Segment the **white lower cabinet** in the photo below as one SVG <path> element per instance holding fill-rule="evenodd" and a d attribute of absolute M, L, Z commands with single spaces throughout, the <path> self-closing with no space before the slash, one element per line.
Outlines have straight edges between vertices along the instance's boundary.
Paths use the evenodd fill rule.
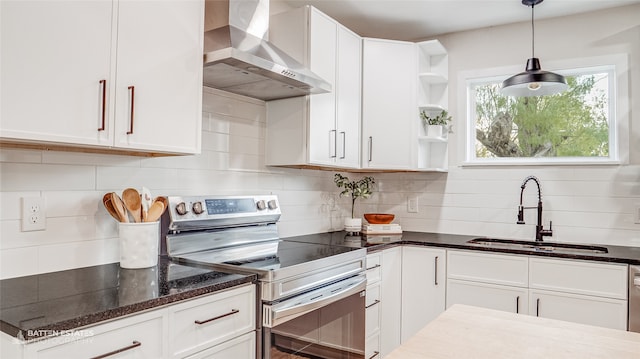
<path fill-rule="evenodd" d="M 532 257 L 529 261 L 530 294 L 529 307 L 529 314 L 543 317 L 624 330 L 627 330 L 627 284 L 628 268 L 627 264 L 606 263 L 557 259 L 536 258 Z"/>
<path fill-rule="evenodd" d="M 529 303 L 529 314 L 542 317 L 610 328 L 614 329 L 627 330 L 627 301 L 624 300 L 582 295 L 569 293 L 538 290 L 533 289 L 529 291 L 530 298 Z"/>
<path fill-rule="evenodd" d="M 402 246 L 402 320 L 401 341 L 404 342 L 415 334 L 427 324 L 445 310 L 446 260 L 446 250 L 413 246 Z"/>
<path fill-rule="evenodd" d="M 172 358 L 181 358 L 221 343 L 255 329 L 256 320 L 255 311 L 255 303 L 256 299 L 254 285 L 232 290 L 178 304 L 169 308 L 169 345 Z"/>
<path fill-rule="evenodd" d="M 41 359 L 110 357 L 144 359 L 175 358 L 255 358 L 256 352 L 255 312 L 256 306 L 255 285 L 251 284 L 231 289 L 148 312 L 81 329 L 62 335 L 27 344 L 18 343 L 2 332 L 2 355 L 17 359 Z"/>
<path fill-rule="evenodd" d="M 168 320 L 164 311 L 155 311 L 88 328 L 78 331 L 72 335 L 65 335 L 25 345 L 24 358 L 52 359 L 67 358 L 93 358 L 109 354 L 114 355 L 119 351 L 117 358 L 155 359 L 167 357 L 167 350 L 163 336 L 163 329 Z"/>
<path fill-rule="evenodd" d="M 627 330 L 627 265 L 623 264 L 561 259 L 557 259 L 460 251 L 448 251 L 447 307 L 457 304 L 464 304 L 585 324 L 624 330 Z"/>
<path fill-rule="evenodd" d="M 461 304 L 517 313 L 527 313 L 528 309 L 528 292 L 527 288 L 522 288 L 483 283 L 449 279 L 447 283 L 447 307 L 457 304 Z"/>

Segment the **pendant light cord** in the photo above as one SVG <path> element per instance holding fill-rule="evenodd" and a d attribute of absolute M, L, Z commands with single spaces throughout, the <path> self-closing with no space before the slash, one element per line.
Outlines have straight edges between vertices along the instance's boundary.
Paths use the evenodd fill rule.
<path fill-rule="evenodd" d="M 535 56 L 535 36 L 534 17 L 534 4 L 532 4 L 531 7 L 532 9 L 531 14 L 531 20 L 532 38 L 532 58 L 536 57 Z"/>

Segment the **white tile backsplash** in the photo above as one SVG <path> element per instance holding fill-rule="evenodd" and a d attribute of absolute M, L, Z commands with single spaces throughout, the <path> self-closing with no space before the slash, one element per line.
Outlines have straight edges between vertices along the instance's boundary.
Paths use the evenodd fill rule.
<path fill-rule="evenodd" d="M 343 218 L 350 214 L 350 199 L 339 195 L 333 181 L 334 172 L 264 167 L 265 108 L 262 102 L 205 88 L 203 110 L 203 151 L 200 155 L 147 158 L 113 155 L 3 149 L 0 155 L 0 279 L 118 261 L 117 223 L 104 210 L 101 201 L 103 193 L 145 186 L 157 195 L 217 194 L 221 195 L 274 193 L 279 196 L 283 213 L 279 228 L 282 237 L 341 229 Z M 572 242 L 603 243 L 640 246 L 640 225 L 632 223 L 632 210 L 640 201 L 640 165 L 604 167 L 463 168 L 451 166 L 449 173 L 373 173 L 377 187 L 373 197 L 356 203 L 356 215 L 368 212 L 390 212 L 396 214 L 396 221 L 407 230 L 532 239 L 535 225 L 535 210 L 527 210 L 525 226 L 515 224 L 522 179 L 535 174 L 542 182 L 545 226 L 554 221 L 554 240 Z M 35 232 L 20 232 L 20 197 L 44 196 L 47 208 L 47 230 Z M 525 205 L 534 206 L 538 200 L 534 184 L 529 182 L 525 194 Z M 419 213 L 407 213 L 407 199 L 419 198 Z M 347 174 L 353 180 L 364 174 Z"/>

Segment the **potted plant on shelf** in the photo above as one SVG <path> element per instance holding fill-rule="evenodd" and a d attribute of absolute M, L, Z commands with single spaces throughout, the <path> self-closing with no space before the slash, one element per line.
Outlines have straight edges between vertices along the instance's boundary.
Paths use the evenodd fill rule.
<path fill-rule="evenodd" d="M 448 133 L 448 126 L 452 119 L 446 110 L 442 110 L 434 116 L 431 116 L 429 112 L 428 112 L 423 109 L 420 113 L 420 116 L 425 126 L 426 134 L 429 137 L 443 137 L 443 133 Z"/>
<path fill-rule="evenodd" d="M 351 196 L 351 218 L 345 218 L 345 230 L 348 232 L 360 232 L 362 225 L 362 218 L 354 218 L 355 201 L 359 198 L 368 198 L 372 193 L 373 186 L 375 182 L 374 178 L 370 176 L 367 176 L 359 180 L 350 181 L 350 179 L 338 173 L 334 174 L 334 181 L 337 187 L 343 189 L 340 194 L 340 196 L 348 194 Z"/>

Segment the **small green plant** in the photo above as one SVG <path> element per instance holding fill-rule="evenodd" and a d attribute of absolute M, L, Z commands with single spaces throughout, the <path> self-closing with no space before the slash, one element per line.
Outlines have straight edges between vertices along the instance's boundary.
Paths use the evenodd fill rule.
<path fill-rule="evenodd" d="M 357 181 L 350 181 L 348 177 L 343 176 L 337 172 L 334 176 L 334 181 L 337 187 L 343 189 L 339 196 L 350 194 L 352 202 L 351 217 L 354 218 L 354 210 L 356 199 L 361 197 L 365 199 L 369 197 L 372 193 L 373 186 L 375 182 L 374 178 L 370 176 L 367 176 Z"/>
<path fill-rule="evenodd" d="M 430 116 L 425 110 L 421 110 L 420 115 L 421 118 L 426 125 L 447 125 L 452 119 L 446 110 L 442 110 L 441 112 L 434 116 Z"/>

